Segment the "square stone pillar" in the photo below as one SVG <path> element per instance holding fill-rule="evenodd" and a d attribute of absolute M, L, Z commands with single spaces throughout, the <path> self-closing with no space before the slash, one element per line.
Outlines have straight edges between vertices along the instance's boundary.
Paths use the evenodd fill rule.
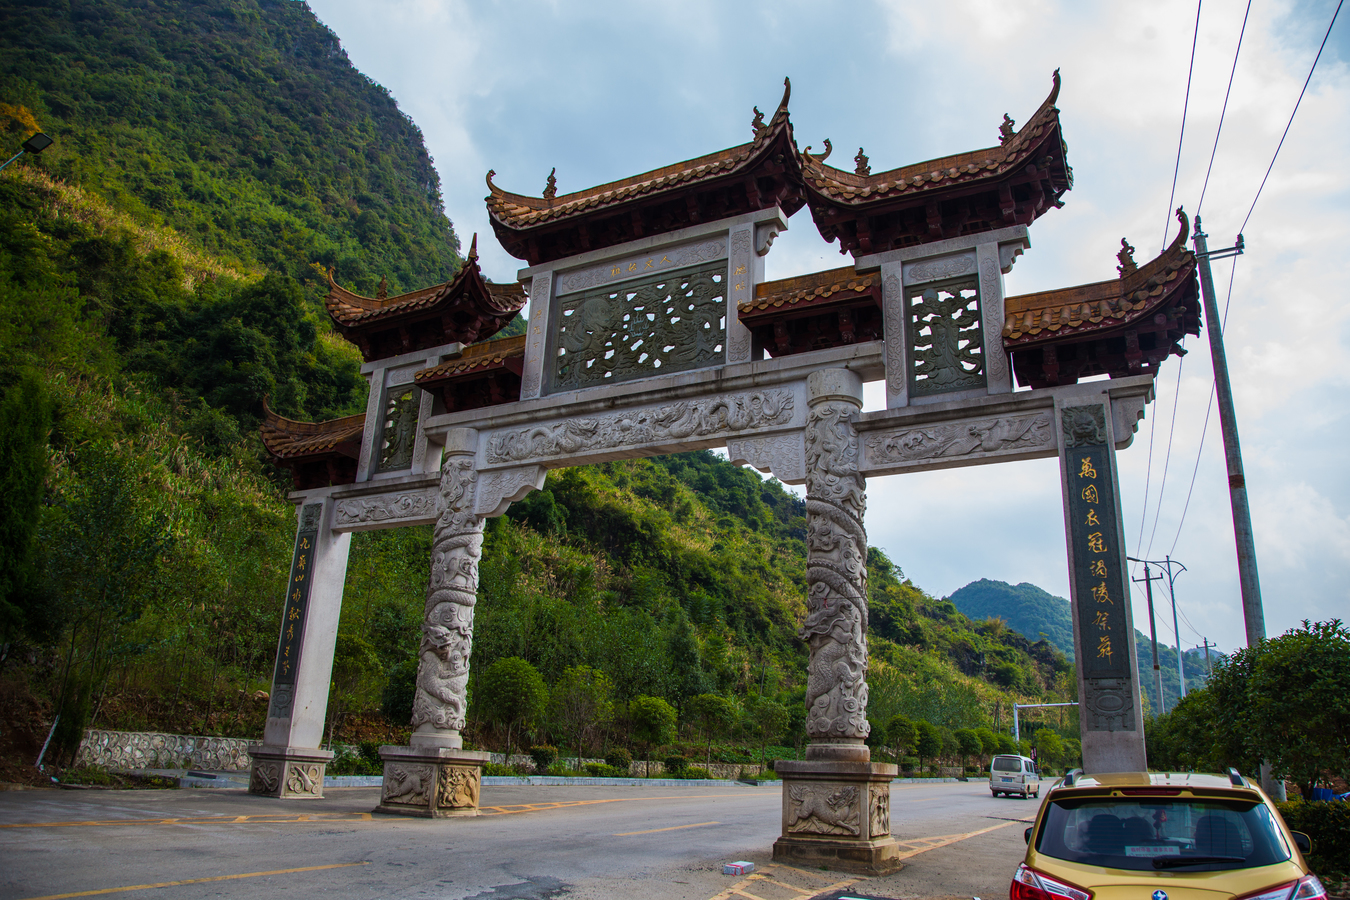
<path fill-rule="evenodd" d="M 287 799 L 315 799 L 323 797 L 323 775 L 333 753 L 319 749 L 322 740 L 351 534 L 332 532 L 333 502 L 328 496 L 305 498 L 298 512 L 298 528 L 284 608 L 263 745 L 249 748 L 253 760 L 250 792 Z"/>
<path fill-rule="evenodd" d="M 383 783 L 380 803 L 373 811 L 381 813 L 430 818 L 478 816 L 482 768 L 489 758 L 488 752 L 414 745 L 410 746 L 383 746 L 380 751 L 384 764 Z"/>
<path fill-rule="evenodd" d="M 1056 410 L 1070 580 L 1073 630 L 1077 664 L 1080 729 L 1084 770 L 1089 773 L 1146 772 L 1146 761 L 1140 689 L 1115 452 L 1114 418 L 1110 399 L 1104 394 L 1056 398 Z"/>

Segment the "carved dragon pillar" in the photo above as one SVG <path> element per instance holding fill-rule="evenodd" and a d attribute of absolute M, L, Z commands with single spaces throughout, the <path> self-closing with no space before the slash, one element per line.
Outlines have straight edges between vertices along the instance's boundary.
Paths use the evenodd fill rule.
<path fill-rule="evenodd" d="M 898 845 L 890 835 L 890 783 L 897 773 L 896 765 L 872 763 L 867 745 L 867 596 L 865 512 L 865 480 L 860 470 L 861 450 L 855 422 L 861 409 L 862 381 L 854 372 L 835 369 L 811 373 L 807 386 L 810 410 L 805 431 L 808 535 L 807 614 L 799 635 L 809 646 L 806 731 L 810 740 L 804 761 L 780 761 L 775 768 L 783 781 L 782 834 L 774 845 L 774 860 L 876 874 L 899 870 Z"/>
<path fill-rule="evenodd" d="M 442 512 L 435 525 L 428 592 L 425 607 L 412 718 L 413 733 L 408 747 L 388 746 L 380 748 L 385 768 L 379 812 L 426 817 L 477 815 L 481 770 L 488 757 L 484 752 L 464 751 L 460 731 L 465 723 L 467 688 L 484 518 L 474 511 L 478 476 L 474 467 L 477 432 L 458 429 L 448 434 L 441 470 L 440 491 Z"/>

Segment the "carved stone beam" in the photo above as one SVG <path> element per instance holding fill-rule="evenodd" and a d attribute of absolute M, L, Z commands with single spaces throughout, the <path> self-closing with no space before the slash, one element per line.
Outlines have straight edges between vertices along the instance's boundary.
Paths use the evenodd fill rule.
<path fill-rule="evenodd" d="M 435 522 L 441 511 L 438 485 L 431 484 L 423 486 L 408 485 L 378 493 L 365 493 L 335 499 L 333 532 L 350 532 L 429 524 Z"/>

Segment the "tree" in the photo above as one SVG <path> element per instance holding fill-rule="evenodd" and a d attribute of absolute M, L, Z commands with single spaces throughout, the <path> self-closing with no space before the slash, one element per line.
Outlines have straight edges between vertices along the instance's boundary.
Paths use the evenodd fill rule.
<path fill-rule="evenodd" d="M 1044 768 L 1057 767 L 1062 761 L 1065 755 L 1066 749 L 1063 741 L 1057 733 L 1048 728 L 1040 728 L 1035 734 L 1033 742 L 1038 754 L 1037 760 L 1039 767 Z"/>
<path fill-rule="evenodd" d="M 1350 654 L 1350 631 L 1338 620 L 1313 624 L 1305 620 L 1300 628 L 1239 651 L 1216 668 L 1208 686 L 1200 691 L 1212 694 L 1211 711 L 1214 733 L 1220 736 L 1216 750 L 1221 762 L 1253 773 L 1263 760 L 1270 762 L 1274 776 L 1294 779 L 1307 798 L 1320 778 L 1350 770 Z"/>
<path fill-rule="evenodd" d="M 346 631 L 340 631 L 336 638 L 333 661 L 329 717 L 329 744 L 331 748 L 334 733 L 344 715 L 356 704 L 361 702 L 361 688 L 380 667 L 378 656 L 365 637 Z"/>
<path fill-rule="evenodd" d="M 681 607 L 676 606 L 670 615 L 673 621 L 668 641 L 668 651 L 673 679 L 673 694 L 678 710 L 682 711 L 685 703 L 689 698 L 702 694 L 709 689 L 710 681 L 702 665 L 697 637 L 687 615 Z"/>
<path fill-rule="evenodd" d="M 990 757 L 998 752 L 998 742 L 997 737 L 992 730 L 987 727 L 981 727 L 975 730 L 981 742 L 981 748 L 980 753 L 982 757 L 981 761 L 982 765 L 987 765 Z"/>
<path fill-rule="evenodd" d="M 919 720 L 916 724 L 917 739 L 915 745 L 915 752 L 919 758 L 921 767 L 924 765 L 924 761 L 934 759 L 942 750 L 942 734 L 938 727 L 933 725 L 925 720 Z"/>
<path fill-rule="evenodd" d="M 1018 747 L 1011 736 L 1005 733 L 1000 733 L 996 735 L 996 742 L 995 746 L 997 754 L 1015 754 L 1019 752 Z"/>
<path fill-rule="evenodd" d="M 492 663 L 483 674 L 478 685 L 479 701 L 488 720 L 506 730 L 506 755 L 509 762 L 517 730 L 527 730 L 533 727 L 544 709 L 547 697 L 547 689 L 539 672 L 527 661 L 518 657 L 508 657 Z"/>
<path fill-rule="evenodd" d="M 964 769 L 970 756 L 978 756 L 982 750 L 982 743 L 978 734 L 973 728 L 958 729 L 954 734 L 962 757 L 962 765 Z"/>
<path fill-rule="evenodd" d="M 675 709 L 662 698 L 648 696 L 639 696 L 628 704 L 628 712 L 632 722 L 634 738 L 643 746 L 646 763 L 646 774 L 650 776 L 650 757 L 652 748 L 665 744 L 674 739 L 677 716 Z"/>
<path fill-rule="evenodd" d="M 782 704 L 764 697 L 750 697 L 746 705 L 746 719 L 752 730 L 760 739 L 761 749 L 760 768 L 765 766 L 765 753 L 768 741 L 774 739 L 787 727 L 790 717 L 787 709 Z"/>
<path fill-rule="evenodd" d="M 0 496 L 5 499 L 0 505 L 0 640 L 6 640 L 34 627 L 33 614 L 41 607 L 23 600 L 33 594 L 31 588 L 34 575 L 34 545 L 38 530 L 47 465 L 47 436 L 52 420 L 51 402 L 38 379 L 33 374 L 27 374 L 0 395 Z"/>
<path fill-rule="evenodd" d="M 705 767 L 710 765 L 711 744 L 715 733 L 721 732 L 735 721 L 735 711 L 726 699 L 716 694 L 702 693 L 691 698 L 686 705 L 686 716 L 701 727 L 707 739 L 707 751 L 705 757 Z"/>
<path fill-rule="evenodd" d="M 579 665 L 567 668 L 554 686 L 550 694 L 549 707 L 550 717 L 561 732 L 574 742 L 577 748 L 577 768 L 581 767 L 584 740 L 587 734 L 607 720 L 609 716 L 613 685 L 606 674 L 587 665 Z"/>
<path fill-rule="evenodd" d="M 886 736 L 891 746 L 895 747 L 895 756 L 897 765 L 901 763 L 907 752 L 915 746 L 918 735 L 915 724 L 909 717 L 902 714 L 895 714 L 886 724 Z"/>

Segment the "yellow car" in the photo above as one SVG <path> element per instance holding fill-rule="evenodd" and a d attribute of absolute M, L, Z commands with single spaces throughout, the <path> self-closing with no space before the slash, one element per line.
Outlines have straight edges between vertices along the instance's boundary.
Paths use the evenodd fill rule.
<path fill-rule="evenodd" d="M 1011 900 L 1327 900 L 1326 890 L 1307 865 L 1302 853 L 1311 849 L 1308 836 L 1289 830 L 1268 797 L 1254 784 L 1230 768 L 1228 777 L 1185 773 L 1155 774 L 1137 773 L 1082 775 L 1075 770 L 1049 790 L 1032 827 L 1026 830 L 1028 849 L 1010 887 Z"/>

